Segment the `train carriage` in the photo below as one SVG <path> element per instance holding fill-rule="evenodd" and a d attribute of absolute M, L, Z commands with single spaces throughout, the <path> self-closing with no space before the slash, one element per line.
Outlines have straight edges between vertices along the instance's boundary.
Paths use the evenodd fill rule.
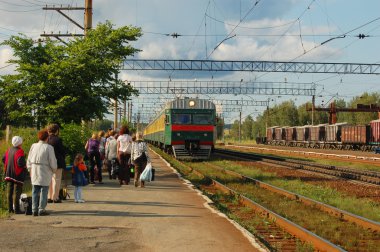
<path fill-rule="evenodd" d="M 339 148 L 339 150 L 342 146 L 342 127 L 347 125 L 346 121 L 342 123 L 338 123 L 329 125 L 326 126 L 326 148 Z"/>
<path fill-rule="evenodd" d="M 211 101 L 200 99 L 183 98 L 168 102 L 163 110 L 159 114 L 144 130 L 144 137 L 146 141 L 163 149 L 174 154 L 177 159 L 208 159 L 216 141 L 216 111 L 215 106 Z"/>
<path fill-rule="evenodd" d="M 345 147 L 347 149 L 360 149 L 364 150 L 366 149 L 370 139 L 371 129 L 369 125 L 346 125 L 342 127 L 342 143 Z"/>

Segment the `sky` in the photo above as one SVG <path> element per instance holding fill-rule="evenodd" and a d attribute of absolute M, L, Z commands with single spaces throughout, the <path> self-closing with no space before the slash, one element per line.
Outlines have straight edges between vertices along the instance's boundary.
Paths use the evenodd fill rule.
<path fill-rule="evenodd" d="M 108 19 L 117 27 L 128 25 L 141 27 L 144 35 L 131 45 L 142 50 L 132 58 L 140 59 L 215 60 L 309 62 L 357 63 L 380 64 L 380 1 L 376 0 L 355 1 L 351 0 L 162 0 L 93 0 L 93 26 Z M 167 71 L 130 71 L 121 71 L 121 79 L 128 81 L 213 81 L 243 81 L 243 83 L 261 82 L 316 83 L 316 106 L 322 106 L 337 98 L 342 98 L 348 101 L 365 92 L 380 92 L 380 75 L 350 75 L 295 73 L 225 72 Z M 67 5 L 84 7 L 84 0 L 0 0 L 0 42 L 20 33 L 37 40 L 43 32 L 82 33 L 81 29 L 55 11 L 41 9 L 46 5 Z M 292 100 L 298 105 L 311 100 L 311 96 L 219 95 L 198 94 L 185 96 L 213 99 L 270 101 L 270 107 L 288 100 Z M 0 45 L 0 75 L 11 73 L 14 69 L 6 63 L 12 56 L 11 49 Z M 251 107 L 243 107 L 243 119 L 249 115 L 254 117 L 263 111 L 265 107 Z M 63 11 L 79 23 L 83 24 L 83 10 Z M 227 123 L 238 119 L 239 112 L 222 112 Z M 139 110 L 138 99 L 134 99 L 134 114 Z M 174 98 L 175 94 L 166 94 L 165 98 Z M 365 39 L 359 39 L 358 34 L 366 35 Z M 139 97 L 153 98 L 152 94 Z M 181 35 L 176 38 L 169 34 Z"/>

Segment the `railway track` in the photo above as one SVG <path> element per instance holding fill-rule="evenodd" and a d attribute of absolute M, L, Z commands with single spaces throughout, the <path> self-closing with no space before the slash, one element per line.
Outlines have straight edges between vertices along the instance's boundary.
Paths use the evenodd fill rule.
<path fill-rule="evenodd" d="M 317 164 L 310 162 L 303 161 L 290 159 L 281 157 L 276 157 L 268 155 L 259 154 L 243 152 L 236 151 L 217 148 L 214 153 L 231 156 L 237 158 L 242 158 L 250 160 L 260 161 L 268 163 L 273 164 L 290 167 L 296 169 L 306 170 L 338 177 L 346 179 L 355 180 L 367 183 L 376 185 L 380 185 L 380 172 L 368 171 L 364 171 L 356 170 L 351 168 L 334 166 Z"/>
<path fill-rule="evenodd" d="M 188 171 L 206 179 L 211 182 L 210 184 L 213 188 L 226 194 L 235 196 L 238 200 L 240 205 L 250 208 L 256 212 L 261 218 L 266 218 L 275 224 L 270 224 L 264 228 L 259 226 L 256 230 L 256 237 L 272 251 L 277 251 L 278 246 L 283 251 L 296 251 L 297 239 L 298 239 L 306 243 L 311 243 L 316 251 L 345 251 L 345 250 L 323 238 L 309 231 L 293 222 L 288 220 L 263 206 L 255 202 L 220 182 L 212 178 L 193 168 L 182 163 L 182 166 L 186 167 Z M 292 236 L 288 237 L 290 233 Z"/>
<path fill-rule="evenodd" d="M 380 223 L 348 212 L 326 204 L 292 192 L 283 189 L 244 175 L 240 173 L 223 168 L 207 162 L 207 165 L 222 172 L 226 173 L 239 178 L 246 182 L 252 183 L 259 187 L 270 191 L 284 196 L 290 199 L 299 201 L 305 205 L 315 207 L 321 210 L 334 216 L 338 216 L 340 219 L 348 221 L 356 224 L 363 227 L 363 228 L 370 229 L 374 231 L 380 232 Z"/>
<path fill-rule="evenodd" d="M 359 230 L 366 230 L 371 229 L 374 234 L 367 238 L 371 243 L 375 239 L 377 245 L 379 239 L 377 234 L 380 229 L 379 223 L 333 208 L 293 193 L 277 188 L 271 186 L 238 173 L 221 168 L 207 162 L 199 163 L 189 163 L 185 164 L 181 162 L 175 161 L 175 163 L 180 163 L 180 166 L 185 167 L 186 174 L 191 177 L 191 174 L 196 174 L 196 176 L 206 178 L 200 181 L 205 181 L 212 182 L 206 186 L 201 186 L 202 189 L 208 191 L 222 191 L 226 195 L 232 195 L 238 201 L 241 206 L 234 208 L 244 209 L 248 208 L 255 212 L 260 217 L 268 220 L 265 225 L 259 225 L 254 227 L 254 232 L 264 244 L 269 244 L 268 246 L 271 251 L 295 251 L 298 243 L 296 237 L 300 240 L 306 243 L 312 243 L 315 251 L 345 251 L 343 246 L 339 246 L 329 241 L 302 227 L 306 225 L 300 225 L 283 217 L 288 215 L 279 214 L 266 207 L 262 204 L 252 200 L 244 191 L 245 185 L 250 185 L 263 188 L 271 187 L 273 192 L 279 193 L 294 202 L 302 202 L 305 206 L 305 208 L 316 209 L 321 212 L 325 212 L 325 215 L 331 215 L 330 219 L 334 218 L 343 225 L 347 225 L 347 230 L 356 225 L 360 226 Z M 372 251 L 372 249 L 356 249 L 348 251 Z M 213 173 L 218 175 L 211 175 L 207 172 L 214 169 Z M 254 218 L 246 215 L 247 220 L 243 220 L 243 222 Z M 343 223 L 354 222 L 355 224 L 349 225 Z M 360 243 L 366 243 L 366 238 L 365 241 L 361 240 Z M 225 173 L 229 178 L 223 177 Z M 330 229 L 329 224 L 325 228 Z M 209 165 L 213 166 L 211 170 Z M 280 201 L 276 204 L 282 204 Z M 301 250 L 304 251 L 312 251 L 310 250 Z M 273 248 L 270 244 L 274 244 Z M 236 187 L 236 184 L 241 184 Z"/>

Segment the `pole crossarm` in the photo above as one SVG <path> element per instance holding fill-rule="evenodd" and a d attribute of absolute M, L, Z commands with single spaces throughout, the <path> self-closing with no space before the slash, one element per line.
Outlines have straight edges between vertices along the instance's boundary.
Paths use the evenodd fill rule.
<path fill-rule="evenodd" d="M 203 71 L 239 71 L 262 72 L 282 72 L 305 73 L 321 73 L 344 74 L 380 74 L 380 64 L 345 63 L 328 63 L 306 62 L 287 62 L 265 61 L 224 61 L 202 60 L 160 60 L 154 59 L 150 60 L 140 59 L 127 59 L 124 63 L 122 70 L 180 70 Z"/>
<path fill-rule="evenodd" d="M 129 84 L 141 94 L 231 94 L 238 95 L 242 94 L 245 95 L 249 94 L 262 95 L 299 95 L 310 96 L 315 95 L 316 89 L 314 83 L 298 83 L 276 82 L 251 82 L 229 81 L 162 81 L 130 81 Z"/>
<path fill-rule="evenodd" d="M 83 34 L 76 34 L 68 33 L 64 34 L 58 33 L 59 34 L 53 33 L 49 34 L 45 33 L 44 34 L 40 34 L 41 37 L 82 37 L 85 35 Z"/>

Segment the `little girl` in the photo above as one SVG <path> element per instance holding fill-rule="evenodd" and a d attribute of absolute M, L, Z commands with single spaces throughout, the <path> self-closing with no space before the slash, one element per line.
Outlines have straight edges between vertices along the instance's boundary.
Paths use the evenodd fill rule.
<path fill-rule="evenodd" d="M 89 183 L 88 182 L 83 172 L 87 170 L 87 169 L 86 165 L 84 163 L 82 154 L 77 154 L 77 155 L 74 160 L 74 164 L 72 168 L 73 177 L 72 178 L 72 183 L 75 187 L 74 191 L 75 203 L 82 203 L 86 202 L 82 199 L 82 187 L 87 185 Z"/>

